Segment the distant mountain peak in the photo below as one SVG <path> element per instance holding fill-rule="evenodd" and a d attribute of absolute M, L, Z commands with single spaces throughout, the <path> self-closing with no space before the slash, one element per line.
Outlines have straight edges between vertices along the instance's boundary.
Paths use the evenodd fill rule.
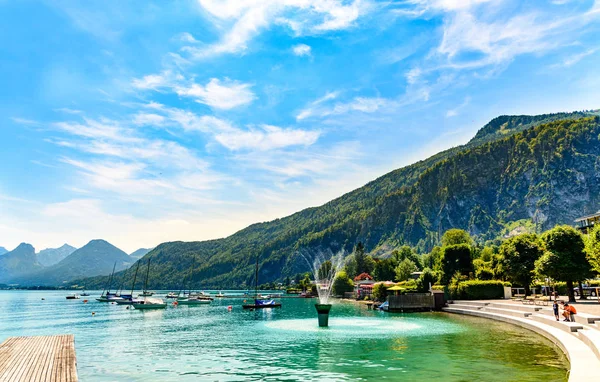
<path fill-rule="evenodd" d="M 0 255 L 2 255 L 8 252 L 8 250 L 4 247 L 0 246 Z"/>
<path fill-rule="evenodd" d="M 61 247 L 57 248 L 49 248 L 42 250 L 38 253 L 38 259 L 39 263 L 47 267 L 55 264 L 59 262 L 68 256 L 77 249 L 65 243 Z"/>

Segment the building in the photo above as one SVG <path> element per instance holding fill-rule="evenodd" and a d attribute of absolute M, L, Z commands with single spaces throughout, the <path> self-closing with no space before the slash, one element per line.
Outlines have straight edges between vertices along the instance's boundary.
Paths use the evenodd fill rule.
<path fill-rule="evenodd" d="M 596 213 L 575 219 L 576 225 L 576 227 L 584 233 L 588 233 L 589 230 L 594 227 L 595 224 L 599 224 L 600 220 L 600 211 L 596 212 Z"/>
<path fill-rule="evenodd" d="M 375 282 L 373 277 L 367 273 L 362 273 L 355 277 L 354 280 L 355 287 L 354 292 L 357 298 L 361 299 L 366 296 L 371 297 L 373 288 Z"/>

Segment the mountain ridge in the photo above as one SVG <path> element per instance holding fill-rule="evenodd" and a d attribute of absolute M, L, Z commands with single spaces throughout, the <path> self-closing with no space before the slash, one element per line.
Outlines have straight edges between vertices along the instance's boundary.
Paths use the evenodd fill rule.
<path fill-rule="evenodd" d="M 113 268 L 114 263 L 117 263 L 116 270 L 121 270 L 130 266 L 133 262 L 127 254 L 113 245 L 104 240 L 98 239 L 90 241 L 84 246 L 74 251 L 56 264 L 42 269 L 36 272 L 32 272 L 15 278 L 13 282 L 22 285 L 57 286 L 61 286 L 68 285 L 70 280 L 86 277 L 90 277 L 110 274 Z"/>
<path fill-rule="evenodd" d="M 65 243 L 61 247 L 55 248 L 49 248 L 42 250 L 37 253 L 38 262 L 42 265 L 46 267 L 51 266 L 59 262 L 75 251 L 77 248 L 71 246 Z"/>
<path fill-rule="evenodd" d="M 596 209 L 597 197 L 590 197 L 589 189 L 599 181 L 589 161 L 599 154 L 597 140 L 600 129 L 597 116 L 581 117 L 585 113 L 577 112 L 524 117 L 515 115 L 515 120 L 494 120 L 482 128 L 490 127 L 483 133 L 479 133 L 466 144 L 444 151 L 422 161 L 393 171 L 319 207 L 312 207 L 273 221 L 253 224 L 226 238 L 201 242 L 170 242 L 161 244 L 145 256 L 152 257 L 152 288 L 173 287 L 192 257 L 200 264 L 193 274 L 208 287 L 238 287 L 250 284 L 255 256 L 261 257 L 260 282 L 271 282 L 307 269 L 298 251 L 303 250 L 310 256 L 319 250 L 350 251 L 358 241 L 363 242 L 369 251 L 409 244 L 424 252 L 439 241 L 440 233 L 449 228 L 464 228 L 484 240 L 490 239 L 512 222 L 525 219 L 541 226 L 570 221 L 573 215 Z M 578 185 L 571 176 L 577 173 L 588 177 L 590 183 L 571 190 L 578 203 L 566 203 L 568 210 L 556 205 L 557 214 L 550 209 L 552 190 L 548 185 L 555 179 L 568 179 L 567 185 Z M 581 163 L 565 160 L 573 155 L 585 158 Z M 572 145 L 566 148 L 562 142 L 566 136 Z M 502 134 L 498 134 L 498 127 L 507 123 Z M 554 158 L 556 153 L 565 154 L 560 158 Z M 518 202 L 519 198 L 528 200 L 524 203 Z M 583 153 L 592 149 L 593 155 Z M 540 141 L 548 147 L 539 147 Z"/>

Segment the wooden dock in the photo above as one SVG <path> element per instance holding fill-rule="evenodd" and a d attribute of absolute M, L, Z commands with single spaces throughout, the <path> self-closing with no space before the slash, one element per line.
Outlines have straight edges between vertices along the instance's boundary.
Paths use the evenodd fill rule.
<path fill-rule="evenodd" d="M 19 382 L 23 381 L 32 382 L 71 382 L 78 381 L 76 366 L 76 360 L 73 335 L 58 335 L 54 336 L 12 337 L 0 344 L 0 382 Z"/>

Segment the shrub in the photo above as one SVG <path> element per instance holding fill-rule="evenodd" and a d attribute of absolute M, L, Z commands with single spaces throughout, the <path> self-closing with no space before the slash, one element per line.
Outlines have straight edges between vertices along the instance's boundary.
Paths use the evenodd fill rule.
<path fill-rule="evenodd" d="M 498 299 L 504 297 L 504 287 L 512 285 L 510 283 L 496 280 L 488 280 L 484 281 L 480 280 L 469 280 L 467 281 L 460 281 L 455 284 L 450 286 L 452 295 L 456 299 L 472 300 L 483 299 Z"/>
<path fill-rule="evenodd" d="M 345 292 L 351 292 L 354 290 L 354 286 L 353 282 L 347 275 L 345 271 L 340 271 L 337 275 L 333 283 L 332 290 L 333 294 L 337 296 L 343 296 Z"/>
<path fill-rule="evenodd" d="M 386 300 L 387 296 L 387 289 L 386 285 L 382 283 L 379 283 L 374 285 L 373 290 L 373 298 L 377 301 L 378 301 L 382 302 Z"/>

